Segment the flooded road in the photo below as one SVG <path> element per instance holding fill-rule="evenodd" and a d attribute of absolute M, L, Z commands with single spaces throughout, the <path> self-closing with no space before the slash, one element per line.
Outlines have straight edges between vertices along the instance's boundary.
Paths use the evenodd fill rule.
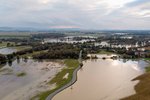
<path fill-rule="evenodd" d="M 117 60 L 107 59 L 105 60 L 99 59 L 95 60 L 88 60 L 84 62 L 84 66 L 83 67 L 78 73 L 78 79 L 76 83 L 72 86 L 64 90 L 55 96 L 54 97 L 52 100 L 117 100 L 124 97 L 128 96 L 135 93 L 134 88 L 138 81 L 136 81 L 132 82 L 131 80 L 141 74 L 144 73 L 144 68 L 147 64 L 143 61 L 141 60 L 137 61 L 133 61 L 129 60 L 128 61 L 120 59 L 121 60 Z"/>

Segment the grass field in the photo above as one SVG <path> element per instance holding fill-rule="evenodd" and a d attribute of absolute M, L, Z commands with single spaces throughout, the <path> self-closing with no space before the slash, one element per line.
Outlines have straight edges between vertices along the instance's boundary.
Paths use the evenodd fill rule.
<path fill-rule="evenodd" d="M 21 56 L 24 57 L 28 57 L 32 58 L 33 55 L 35 55 L 45 52 L 49 51 L 47 50 L 43 50 L 41 51 L 33 51 L 33 53 L 28 53 Z"/>
<path fill-rule="evenodd" d="M 31 35 L 31 33 L 27 32 L 0 32 L 0 38 L 24 38 L 32 36 Z"/>
<path fill-rule="evenodd" d="M 65 63 L 65 68 L 54 77 L 48 84 L 56 84 L 56 88 L 52 90 L 43 92 L 32 98 L 31 100 L 34 100 L 38 98 L 38 100 L 45 100 L 48 95 L 52 93 L 66 84 L 71 81 L 73 72 L 79 65 L 79 64 L 78 60 L 72 59 L 67 59 L 63 62 Z M 68 73 L 69 73 L 69 75 L 67 79 L 66 78 L 62 78 Z"/>
<path fill-rule="evenodd" d="M 10 45 L 15 45 L 15 43 L 13 42 L 2 42 L 1 44 L 0 42 L 0 47 L 7 47 L 7 43 L 10 43 Z"/>
<path fill-rule="evenodd" d="M 150 72 L 148 72 L 134 79 L 135 80 L 140 80 L 140 81 L 135 87 L 136 94 L 133 95 L 125 98 L 120 100 L 150 100 Z"/>
<path fill-rule="evenodd" d="M 115 54 L 113 52 L 109 52 L 104 50 L 102 50 L 97 54 Z"/>
<path fill-rule="evenodd" d="M 0 47 L 7 47 L 7 44 L 9 43 L 10 44 L 8 48 L 17 49 L 18 51 L 26 49 L 31 48 L 31 46 L 15 46 L 15 43 L 14 42 L 2 42 L 1 44 L 0 42 Z"/>
<path fill-rule="evenodd" d="M 33 48 L 30 46 L 16 46 L 12 47 L 9 48 L 16 49 L 19 51 L 26 49 Z"/>
<path fill-rule="evenodd" d="M 150 66 L 146 67 L 146 73 L 140 76 L 139 76 L 132 81 L 137 80 L 141 81 L 135 86 L 135 88 L 136 94 L 130 96 L 120 100 L 150 100 Z M 147 60 L 149 60 L 148 58 Z"/>
<path fill-rule="evenodd" d="M 143 58 L 146 60 L 150 60 L 150 58 Z"/>
<path fill-rule="evenodd" d="M 0 34 L 0 39 L 28 39 L 32 36 L 31 35 L 27 34 Z"/>
<path fill-rule="evenodd" d="M 150 72 L 150 66 L 149 66 L 147 67 L 146 68 L 146 72 Z"/>
<path fill-rule="evenodd" d="M 21 72 L 16 74 L 18 77 L 22 77 L 26 75 L 26 73 L 25 72 Z"/>

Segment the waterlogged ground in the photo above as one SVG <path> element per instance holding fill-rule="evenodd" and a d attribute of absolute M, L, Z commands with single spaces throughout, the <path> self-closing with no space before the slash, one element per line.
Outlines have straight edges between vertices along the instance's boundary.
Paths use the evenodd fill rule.
<path fill-rule="evenodd" d="M 135 93 L 134 88 L 134 86 L 139 82 L 137 81 L 130 81 L 134 78 L 143 73 L 144 73 L 144 67 L 147 66 L 147 63 L 141 60 L 136 61 L 128 60 L 121 60 L 123 59 L 117 60 L 108 59 L 104 60 L 102 59 L 99 59 L 95 60 L 88 60 L 84 62 L 84 65 L 80 71 L 79 69 L 78 75 L 78 79 L 76 83 L 72 86 L 64 90 L 58 94 L 52 99 L 55 100 L 119 100 L 119 99 L 130 95 Z M 98 55 L 99 58 L 105 57 L 108 58 L 111 56 L 102 55 Z"/>
<path fill-rule="evenodd" d="M 26 60 L 20 59 L 22 60 L 16 60 L 11 64 L 7 64 L 3 66 L 0 66 L 3 68 L 0 68 L 0 99 L 3 100 L 31 100 L 29 99 L 42 91 L 51 90 L 49 89 L 55 88 L 55 84 L 51 85 L 48 85 L 47 82 L 49 82 L 63 67 L 61 61 L 41 61 L 43 62 L 35 61 L 30 59 Z"/>
<path fill-rule="evenodd" d="M 12 54 L 12 53 L 17 51 L 17 49 L 13 48 L 0 48 L 0 54 Z"/>

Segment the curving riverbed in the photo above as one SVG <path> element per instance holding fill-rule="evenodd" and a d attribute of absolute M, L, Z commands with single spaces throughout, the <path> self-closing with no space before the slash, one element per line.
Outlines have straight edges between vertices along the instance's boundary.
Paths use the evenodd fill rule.
<path fill-rule="evenodd" d="M 118 60 L 106 59 L 107 60 L 100 59 L 96 59 L 98 60 L 90 60 L 84 61 L 84 65 L 81 70 L 78 71 L 78 79 L 76 83 L 72 86 L 64 90 L 55 96 L 54 97 L 52 100 L 117 100 L 124 97 L 128 96 L 135 93 L 134 88 L 138 81 L 130 81 L 134 78 L 144 73 L 144 68 L 147 64 L 147 63 L 141 60 L 135 61 L 129 60 L 127 61 L 122 59 Z M 102 55 L 105 56 L 107 55 Z"/>

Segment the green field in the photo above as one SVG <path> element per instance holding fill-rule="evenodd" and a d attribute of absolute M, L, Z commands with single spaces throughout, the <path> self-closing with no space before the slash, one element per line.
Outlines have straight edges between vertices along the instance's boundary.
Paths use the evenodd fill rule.
<path fill-rule="evenodd" d="M 13 46 L 15 47 L 11 47 L 9 48 L 16 49 L 19 51 L 26 49 L 29 49 L 33 47 L 30 46 Z"/>
<path fill-rule="evenodd" d="M 26 75 L 26 73 L 25 72 L 21 72 L 16 74 L 18 77 L 22 77 Z"/>
<path fill-rule="evenodd" d="M 146 72 L 150 72 L 150 66 L 149 66 L 147 67 L 146 68 Z"/>
<path fill-rule="evenodd" d="M 115 54 L 113 52 L 109 52 L 104 50 L 102 50 L 97 54 Z"/>
<path fill-rule="evenodd" d="M 27 38 L 31 36 L 29 32 L 0 32 L 0 38 Z"/>
<path fill-rule="evenodd" d="M 0 47 L 7 47 L 7 44 L 9 43 L 11 45 L 15 45 L 15 43 L 14 42 L 3 42 L 1 43 L 0 41 Z"/>
<path fill-rule="evenodd" d="M 149 89 L 150 85 L 150 66 L 149 66 L 147 67 L 146 68 L 146 73 L 137 77 L 138 78 L 133 79 L 133 81 L 138 80 L 140 81 L 135 87 L 136 94 L 130 96 L 120 100 L 150 100 L 150 87 Z M 150 60 L 149 58 L 147 59 L 146 57 L 146 60 Z"/>
<path fill-rule="evenodd" d="M 146 60 L 150 60 L 150 58 L 143 58 Z"/>
<path fill-rule="evenodd" d="M 43 50 L 41 51 L 33 51 L 33 53 L 28 53 L 21 56 L 24 57 L 28 57 L 32 58 L 33 55 L 36 55 L 41 53 L 48 52 L 48 50 Z M 30 47 L 29 46 L 29 48 L 30 48 Z"/>
<path fill-rule="evenodd" d="M 21 50 L 31 48 L 31 46 L 15 46 L 15 42 L 0 42 L 0 47 L 8 47 L 14 49 Z M 9 43 L 9 46 L 6 45 Z"/>

